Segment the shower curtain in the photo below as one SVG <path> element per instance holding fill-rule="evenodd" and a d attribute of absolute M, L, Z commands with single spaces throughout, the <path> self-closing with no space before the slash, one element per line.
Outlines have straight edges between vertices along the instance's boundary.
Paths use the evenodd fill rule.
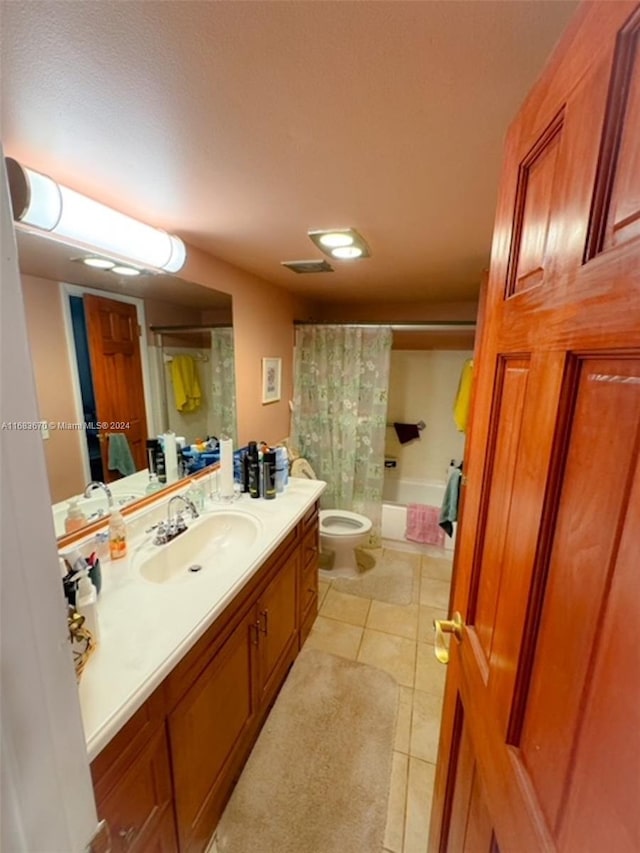
<path fill-rule="evenodd" d="M 385 434 L 392 332 L 390 327 L 374 327 L 309 325 L 297 328 L 294 370 L 294 409 L 292 425 L 292 447 L 310 462 L 319 477 L 329 483 L 320 503 L 325 507 L 350 510 L 367 516 L 373 523 L 369 544 L 376 546 L 380 541 Z"/>
<path fill-rule="evenodd" d="M 212 369 L 211 390 L 211 410 L 213 414 L 213 426 L 214 432 L 218 437 L 225 435 L 233 439 L 234 447 L 237 443 L 236 426 L 236 400 L 234 354 L 233 333 L 233 328 L 219 328 L 211 330 Z"/>

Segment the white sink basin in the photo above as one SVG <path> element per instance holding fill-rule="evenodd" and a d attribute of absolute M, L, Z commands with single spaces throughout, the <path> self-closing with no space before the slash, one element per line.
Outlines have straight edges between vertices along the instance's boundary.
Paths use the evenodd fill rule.
<path fill-rule="evenodd" d="M 156 583 L 192 578 L 228 564 L 236 556 L 244 554 L 252 548 L 263 530 L 261 521 L 251 514 L 238 510 L 220 510 L 191 523 L 190 528 L 165 545 L 146 544 L 134 557 L 134 564 L 144 579 Z"/>

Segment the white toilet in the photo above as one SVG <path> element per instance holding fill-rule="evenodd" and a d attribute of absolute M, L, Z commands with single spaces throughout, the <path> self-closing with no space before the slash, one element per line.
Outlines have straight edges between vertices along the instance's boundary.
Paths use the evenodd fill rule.
<path fill-rule="evenodd" d="M 320 575 L 328 578 L 341 577 L 356 577 L 359 573 L 356 557 L 355 549 L 365 544 L 372 527 L 372 521 L 364 516 L 353 512 L 339 509 L 320 510 L 319 518 L 320 524 L 320 540 L 321 552 L 326 555 L 333 555 L 331 570 L 320 570 Z M 299 458 L 292 463 L 291 476 L 317 479 L 314 471 L 306 459 Z"/>
<path fill-rule="evenodd" d="M 365 544 L 372 526 L 371 520 L 362 515 L 348 511 L 336 509 L 320 510 L 320 533 L 321 553 L 334 552 L 333 563 L 331 570 L 321 572 L 328 577 L 356 577 L 359 573 L 355 549 Z"/>

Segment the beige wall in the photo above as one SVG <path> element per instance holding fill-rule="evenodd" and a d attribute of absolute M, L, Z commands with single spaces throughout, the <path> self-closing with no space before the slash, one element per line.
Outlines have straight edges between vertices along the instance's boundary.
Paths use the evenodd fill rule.
<path fill-rule="evenodd" d="M 398 460 L 397 468 L 386 471 L 385 477 L 404 479 L 444 481 L 451 458 L 462 459 L 464 448 L 464 434 L 457 432 L 452 413 L 461 371 L 465 360 L 472 357 L 472 350 L 452 351 L 392 351 L 391 357 L 388 416 L 388 422 L 416 423 L 422 419 L 426 424 L 420 439 L 404 445 L 400 444 L 393 428 L 387 429 L 385 454 Z"/>
<path fill-rule="evenodd" d="M 275 286 L 190 247 L 184 277 L 189 280 L 233 295 L 234 352 L 236 363 L 238 438 L 240 446 L 251 440 L 275 442 L 289 434 L 290 416 L 288 401 L 292 398 L 293 384 L 293 320 L 307 318 L 310 313 L 310 304 Z M 280 401 L 265 405 L 261 404 L 261 366 L 263 357 L 277 357 L 282 359 L 282 391 Z"/>
<path fill-rule="evenodd" d="M 76 418 L 71 373 L 64 327 L 60 285 L 52 281 L 22 275 L 22 284 L 29 341 L 31 351 L 41 420 L 57 422 L 75 422 Z M 84 475 L 82 463 L 82 445 L 85 437 L 82 432 L 52 428 L 44 444 L 52 502 L 57 502 L 82 491 L 84 487 Z"/>

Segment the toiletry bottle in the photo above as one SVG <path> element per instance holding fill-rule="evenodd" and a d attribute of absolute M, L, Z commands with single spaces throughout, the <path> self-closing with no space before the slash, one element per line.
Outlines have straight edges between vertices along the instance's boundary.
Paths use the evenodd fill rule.
<path fill-rule="evenodd" d="M 111 511 L 109 522 L 109 547 L 111 560 L 113 560 L 125 557 L 127 552 L 126 527 L 124 519 L 118 509 L 113 508 Z"/>
<path fill-rule="evenodd" d="M 257 444 L 254 440 L 248 444 L 248 452 L 247 450 L 248 460 L 249 494 L 253 498 L 260 498 L 260 479 L 259 460 Z"/>
<path fill-rule="evenodd" d="M 288 479 L 287 472 L 288 463 L 286 453 L 286 448 L 283 446 L 278 446 L 275 451 L 276 455 L 276 467 L 275 482 L 276 492 L 280 493 L 283 492 Z"/>
<path fill-rule="evenodd" d="M 85 526 L 87 522 L 86 516 L 78 506 L 78 499 L 72 499 L 68 505 L 68 511 L 64 523 L 66 533 L 70 533 Z"/>
<path fill-rule="evenodd" d="M 149 476 L 149 481 L 144 492 L 148 495 L 156 492 L 162 488 L 162 484 L 159 482 L 158 475 L 152 472 Z"/>
<path fill-rule="evenodd" d="M 161 484 L 165 484 L 167 480 L 165 458 L 164 451 L 160 440 L 156 438 L 154 447 L 155 459 L 155 472 L 157 473 L 158 479 Z"/>
<path fill-rule="evenodd" d="M 108 531 L 103 531 L 96 534 L 94 541 L 94 545 L 98 559 L 100 560 L 104 560 L 108 559 L 110 555 L 109 540 L 109 535 Z"/>
<path fill-rule="evenodd" d="M 263 497 L 266 499 L 274 499 L 276 496 L 276 487 L 275 483 L 276 475 L 276 455 L 275 451 L 270 450 L 263 453 L 262 467 L 263 479 Z"/>
<path fill-rule="evenodd" d="M 97 606 L 97 591 L 90 579 L 87 571 L 83 571 L 77 585 L 75 608 L 78 613 L 84 617 L 86 627 L 92 635 L 96 644 L 99 642 L 99 630 Z"/>
<path fill-rule="evenodd" d="M 242 493 L 249 493 L 249 458 L 247 449 L 242 451 L 241 459 Z"/>

